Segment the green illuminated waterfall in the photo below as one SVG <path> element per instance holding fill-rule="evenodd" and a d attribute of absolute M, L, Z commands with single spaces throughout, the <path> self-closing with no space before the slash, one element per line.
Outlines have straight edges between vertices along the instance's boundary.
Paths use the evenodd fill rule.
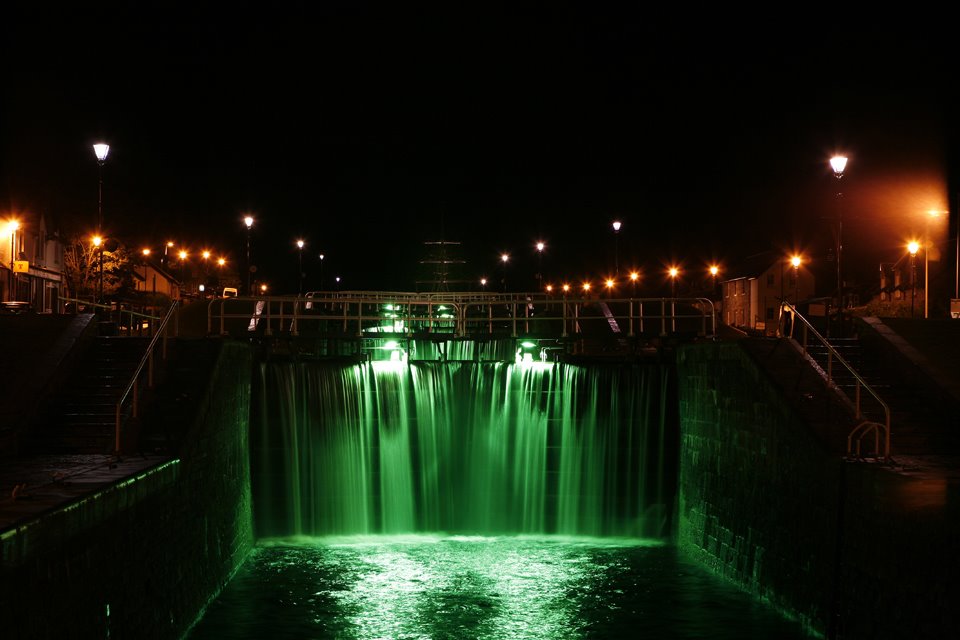
<path fill-rule="evenodd" d="M 251 436 L 255 518 L 258 536 L 272 536 L 439 532 L 473 534 L 543 534 L 655 537 L 665 535 L 672 507 L 676 442 L 668 367 L 659 364 L 599 365 L 432 362 L 346 364 L 325 362 L 270 362 L 261 364 L 254 385 L 254 413 Z"/>

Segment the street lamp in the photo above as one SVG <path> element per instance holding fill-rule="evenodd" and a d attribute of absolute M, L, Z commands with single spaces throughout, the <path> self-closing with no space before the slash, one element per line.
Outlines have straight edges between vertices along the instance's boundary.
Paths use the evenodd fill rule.
<path fill-rule="evenodd" d="M 483 277 L 480 280 L 481 289 L 485 291 L 487 283 L 488 282 L 487 278 Z"/>
<path fill-rule="evenodd" d="M 616 219 L 612 224 L 614 232 L 615 238 L 615 275 L 619 277 L 618 247 L 619 241 L 619 232 L 622 226 L 622 222 Z"/>
<path fill-rule="evenodd" d="M 538 262 L 537 279 L 537 283 L 538 291 L 542 289 L 542 254 L 546 244 L 542 241 L 538 241 L 536 244 L 536 248 L 538 253 Z"/>
<path fill-rule="evenodd" d="M 7 224 L 7 230 L 10 236 L 10 264 L 8 288 L 9 292 L 7 297 L 11 301 L 15 299 L 14 290 L 14 283 L 16 282 L 14 273 L 15 251 L 15 238 L 16 232 L 19 228 L 19 222 L 16 220 L 10 220 Z"/>
<path fill-rule="evenodd" d="M 164 255 L 163 262 L 165 267 L 169 267 L 168 251 L 176 245 L 171 241 L 167 241 L 164 247 Z"/>
<path fill-rule="evenodd" d="M 98 253 L 98 286 L 97 301 L 98 303 L 102 302 L 103 276 L 103 238 L 99 235 L 94 236 L 92 240 L 94 246 Z"/>
<path fill-rule="evenodd" d="M 919 243 L 915 241 L 908 242 L 907 248 L 910 255 L 911 275 L 911 318 L 914 318 L 914 302 L 916 286 L 916 276 L 915 272 L 916 270 L 915 261 L 916 255 L 920 247 Z"/>
<path fill-rule="evenodd" d="M 838 309 L 842 310 L 843 305 L 842 257 L 842 193 L 838 188 L 837 197 L 837 221 L 836 244 L 836 270 L 838 305 Z M 842 179 L 848 160 L 847 156 L 837 155 L 830 158 L 830 164 L 837 180 Z"/>
<path fill-rule="evenodd" d="M 323 263 L 325 256 L 322 252 L 318 256 L 320 264 L 319 270 L 320 272 L 320 282 L 319 284 L 321 292 L 324 286 L 323 279 Z"/>
<path fill-rule="evenodd" d="M 502 285 L 503 292 L 507 292 L 507 277 L 506 279 L 507 271 L 507 263 L 509 260 L 509 255 L 504 252 L 501 256 L 501 261 L 503 266 L 503 270 Z"/>
<path fill-rule="evenodd" d="M 679 269 L 676 267 L 670 267 L 668 271 L 669 276 L 671 281 L 671 297 L 676 297 L 676 281 L 679 274 Z"/>
<path fill-rule="evenodd" d="M 250 243 L 251 229 L 255 219 L 249 215 L 244 218 L 244 222 L 247 231 L 246 236 L 246 254 L 247 280 L 246 289 L 247 295 L 252 295 L 251 284 L 251 279 L 252 267 L 250 259 Z"/>
<path fill-rule="evenodd" d="M 929 253 L 931 244 L 930 233 L 930 222 L 939 216 L 939 211 L 935 210 L 930 210 L 926 219 L 924 245 L 924 276 L 925 280 L 924 285 L 924 318 L 928 320 L 929 305 L 928 307 L 929 293 Z"/>
<path fill-rule="evenodd" d="M 633 271 L 628 275 L 632 285 L 632 297 L 636 297 L 636 285 L 639 278 L 639 274 L 637 271 Z"/>
<path fill-rule="evenodd" d="M 802 262 L 801 256 L 797 255 L 792 255 L 790 262 L 793 267 L 794 271 L 795 297 L 794 304 L 795 306 L 799 301 L 799 268 Z"/>
<path fill-rule="evenodd" d="M 303 252 L 304 243 L 303 239 L 299 239 L 295 242 L 298 248 L 298 271 L 299 275 L 298 282 L 298 295 L 302 295 L 303 281 L 302 254 Z"/>
<path fill-rule="evenodd" d="M 716 297 L 717 278 L 719 271 L 719 266 L 715 264 L 710 265 L 708 270 L 710 275 L 712 279 L 712 290 L 711 295 Z"/>
<path fill-rule="evenodd" d="M 109 145 L 102 143 L 95 143 L 93 147 L 98 164 L 99 189 L 98 206 L 98 211 L 97 234 L 101 236 L 103 228 L 102 205 L 102 169 L 109 152 Z"/>

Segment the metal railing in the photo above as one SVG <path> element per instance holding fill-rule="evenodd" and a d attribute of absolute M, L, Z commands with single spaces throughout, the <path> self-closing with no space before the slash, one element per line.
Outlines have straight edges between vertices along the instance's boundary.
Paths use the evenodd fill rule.
<path fill-rule="evenodd" d="M 118 457 L 121 453 L 121 432 L 123 424 L 123 411 L 128 400 L 131 404 L 130 417 L 135 418 L 139 416 L 139 380 L 146 369 L 148 388 L 152 388 L 154 384 L 154 355 L 159 342 L 161 353 L 161 359 L 166 361 L 169 330 L 172 319 L 178 318 L 179 302 L 174 300 L 159 324 L 137 367 L 117 401 L 115 409 L 115 453 Z M 176 337 L 178 325 L 174 319 L 174 338 Z"/>
<path fill-rule="evenodd" d="M 156 325 L 160 318 L 154 315 L 135 310 L 122 304 L 116 305 L 103 304 L 80 299 L 62 297 L 59 299 L 61 312 L 65 310 L 67 304 L 73 304 L 78 311 L 82 308 L 107 317 L 117 324 L 118 332 L 128 336 L 139 335 L 152 335 Z"/>
<path fill-rule="evenodd" d="M 861 376 L 794 306 L 788 302 L 783 302 L 781 306 L 778 330 L 779 335 L 792 339 L 799 344 L 803 356 L 812 359 L 808 352 L 811 337 L 826 350 L 827 365 L 824 373 L 828 384 L 853 404 L 858 423 L 849 434 L 847 438 L 847 454 L 861 458 L 861 442 L 867 435 L 874 434 L 874 453 L 886 460 L 890 458 L 891 414 L 889 406 Z M 864 418 L 862 407 L 862 395 L 865 391 L 882 407 L 884 415 L 883 423 Z M 855 382 L 855 393 L 852 399 L 836 384 L 833 373 L 834 362 L 843 367 Z M 799 342 L 794 334 L 798 326 L 802 330 Z M 883 433 L 882 456 L 880 443 L 881 429 Z"/>
<path fill-rule="evenodd" d="M 716 337 L 716 313 L 713 302 L 706 298 L 603 298 L 550 296 L 538 293 L 492 294 L 483 293 L 311 292 L 302 297 L 241 297 L 215 298 L 208 303 L 207 334 L 234 335 L 257 331 L 268 337 L 283 332 L 295 337 L 305 330 L 356 337 L 382 337 L 386 334 L 410 336 L 416 334 L 440 334 L 462 338 L 502 335 L 513 337 L 534 334 L 562 337 L 582 336 L 587 322 L 598 320 L 609 326 L 608 333 L 629 338 L 640 336 L 667 336 L 682 333 L 708 338 Z"/>

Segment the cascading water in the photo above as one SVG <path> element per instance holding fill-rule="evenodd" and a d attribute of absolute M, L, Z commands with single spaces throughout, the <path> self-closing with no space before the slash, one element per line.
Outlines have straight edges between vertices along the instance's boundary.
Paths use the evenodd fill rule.
<path fill-rule="evenodd" d="M 431 532 L 478 534 L 561 534 L 565 535 L 655 537 L 666 535 L 673 499 L 675 444 L 668 367 L 660 364 L 600 365 L 431 362 L 346 364 L 326 362 L 266 362 L 255 377 L 252 453 L 255 521 L 259 537 Z"/>

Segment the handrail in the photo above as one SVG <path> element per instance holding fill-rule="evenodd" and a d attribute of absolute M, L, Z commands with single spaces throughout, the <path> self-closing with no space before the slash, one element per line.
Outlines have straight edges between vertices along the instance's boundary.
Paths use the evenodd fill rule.
<path fill-rule="evenodd" d="M 139 385 L 138 381 L 143 368 L 148 365 L 148 388 L 152 388 L 154 371 L 153 362 L 154 351 L 159 339 L 163 336 L 161 357 L 164 361 L 167 356 L 167 328 L 178 309 L 179 301 L 174 300 L 167 311 L 146 349 L 144 354 L 124 390 L 118 399 L 115 409 L 115 455 L 119 456 L 121 452 L 120 433 L 121 435 L 123 405 L 132 392 L 132 406 L 131 417 L 138 418 Z"/>
<path fill-rule="evenodd" d="M 127 335 L 132 335 L 133 318 L 141 318 L 150 321 L 151 331 L 154 325 L 154 322 L 160 319 L 158 316 L 139 312 L 123 308 L 122 303 L 118 309 L 112 305 L 65 297 L 59 297 L 60 303 L 69 303 L 82 304 L 91 308 L 103 310 L 112 314 L 115 312 L 120 314 L 121 322 L 124 314 L 128 314 L 130 318 Z"/>
<path fill-rule="evenodd" d="M 861 403 L 861 389 L 865 390 L 880 404 L 884 412 L 884 424 L 869 420 L 862 421 L 852 430 L 847 439 L 848 456 L 853 453 L 852 440 L 855 435 L 860 432 L 856 448 L 856 457 L 860 456 L 859 440 L 872 430 L 875 435 L 875 452 L 879 454 L 879 440 L 876 427 L 882 427 L 884 432 L 883 459 L 888 460 L 890 456 L 891 411 L 888 405 L 879 395 L 860 375 L 792 304 L 783 300 L 780 311 L 778 334 L 796 341 L 794 334 L 798 319 L 803 329 L 803 339 L 801 345 L 803 355 L 807 356 L 808 337 L 811 333 L 820 344 L 827 348 L 827 382 L 843 393 L 833 381 L 832 364 L 835 359 L 856 379 L 856 396 L 853 402 L 855 409 L 855 417 L 859 422 L 862 418 Z M 784 320 L 787 315 L 791 316 L 788 334 L 784 336 L 783 330 Z M 844 393 L 844 397 L 850 398 Z"/>
<path fill-rule="evenodd" d="M 459 338 L 495 334 L 494 323 L 502 330 L 507 326 L 511 337 L 531 334 L 531 327 L 544 332 L 547 322 L 558 337 L 583 336 L 581 308 L 598 302 L 616 306 L 618 313 L 610 315 L 621 328 L 621 335 L 631 338 L 649 329 L 664 337 L 677 333 L 679 324 L 705 338 L 716 337 L 716 311 L 713 301 L 706 298 L 577 298 L 566 296 L 550 296 L 540 293 L 493 294 L 463 293 L 425 294 L 378 292 L 339 292 L 309 296 L 269 296 L 214 298 L 207 305 L 207 334 L 227 335 L 226 319 L 249 319 L 248 330 L 262 325 L 265 337 L 284 330 L 296 337 L 305 325 L 323 326 L 335 322 L 342 333 L 360 337 L 383 337 L 383 333 L 411 335 L 416 331 L 422 333 L 451 334 Z M 394 318 L 384 317 L 381 306 L 387 304 L 396 305 Z"/>

